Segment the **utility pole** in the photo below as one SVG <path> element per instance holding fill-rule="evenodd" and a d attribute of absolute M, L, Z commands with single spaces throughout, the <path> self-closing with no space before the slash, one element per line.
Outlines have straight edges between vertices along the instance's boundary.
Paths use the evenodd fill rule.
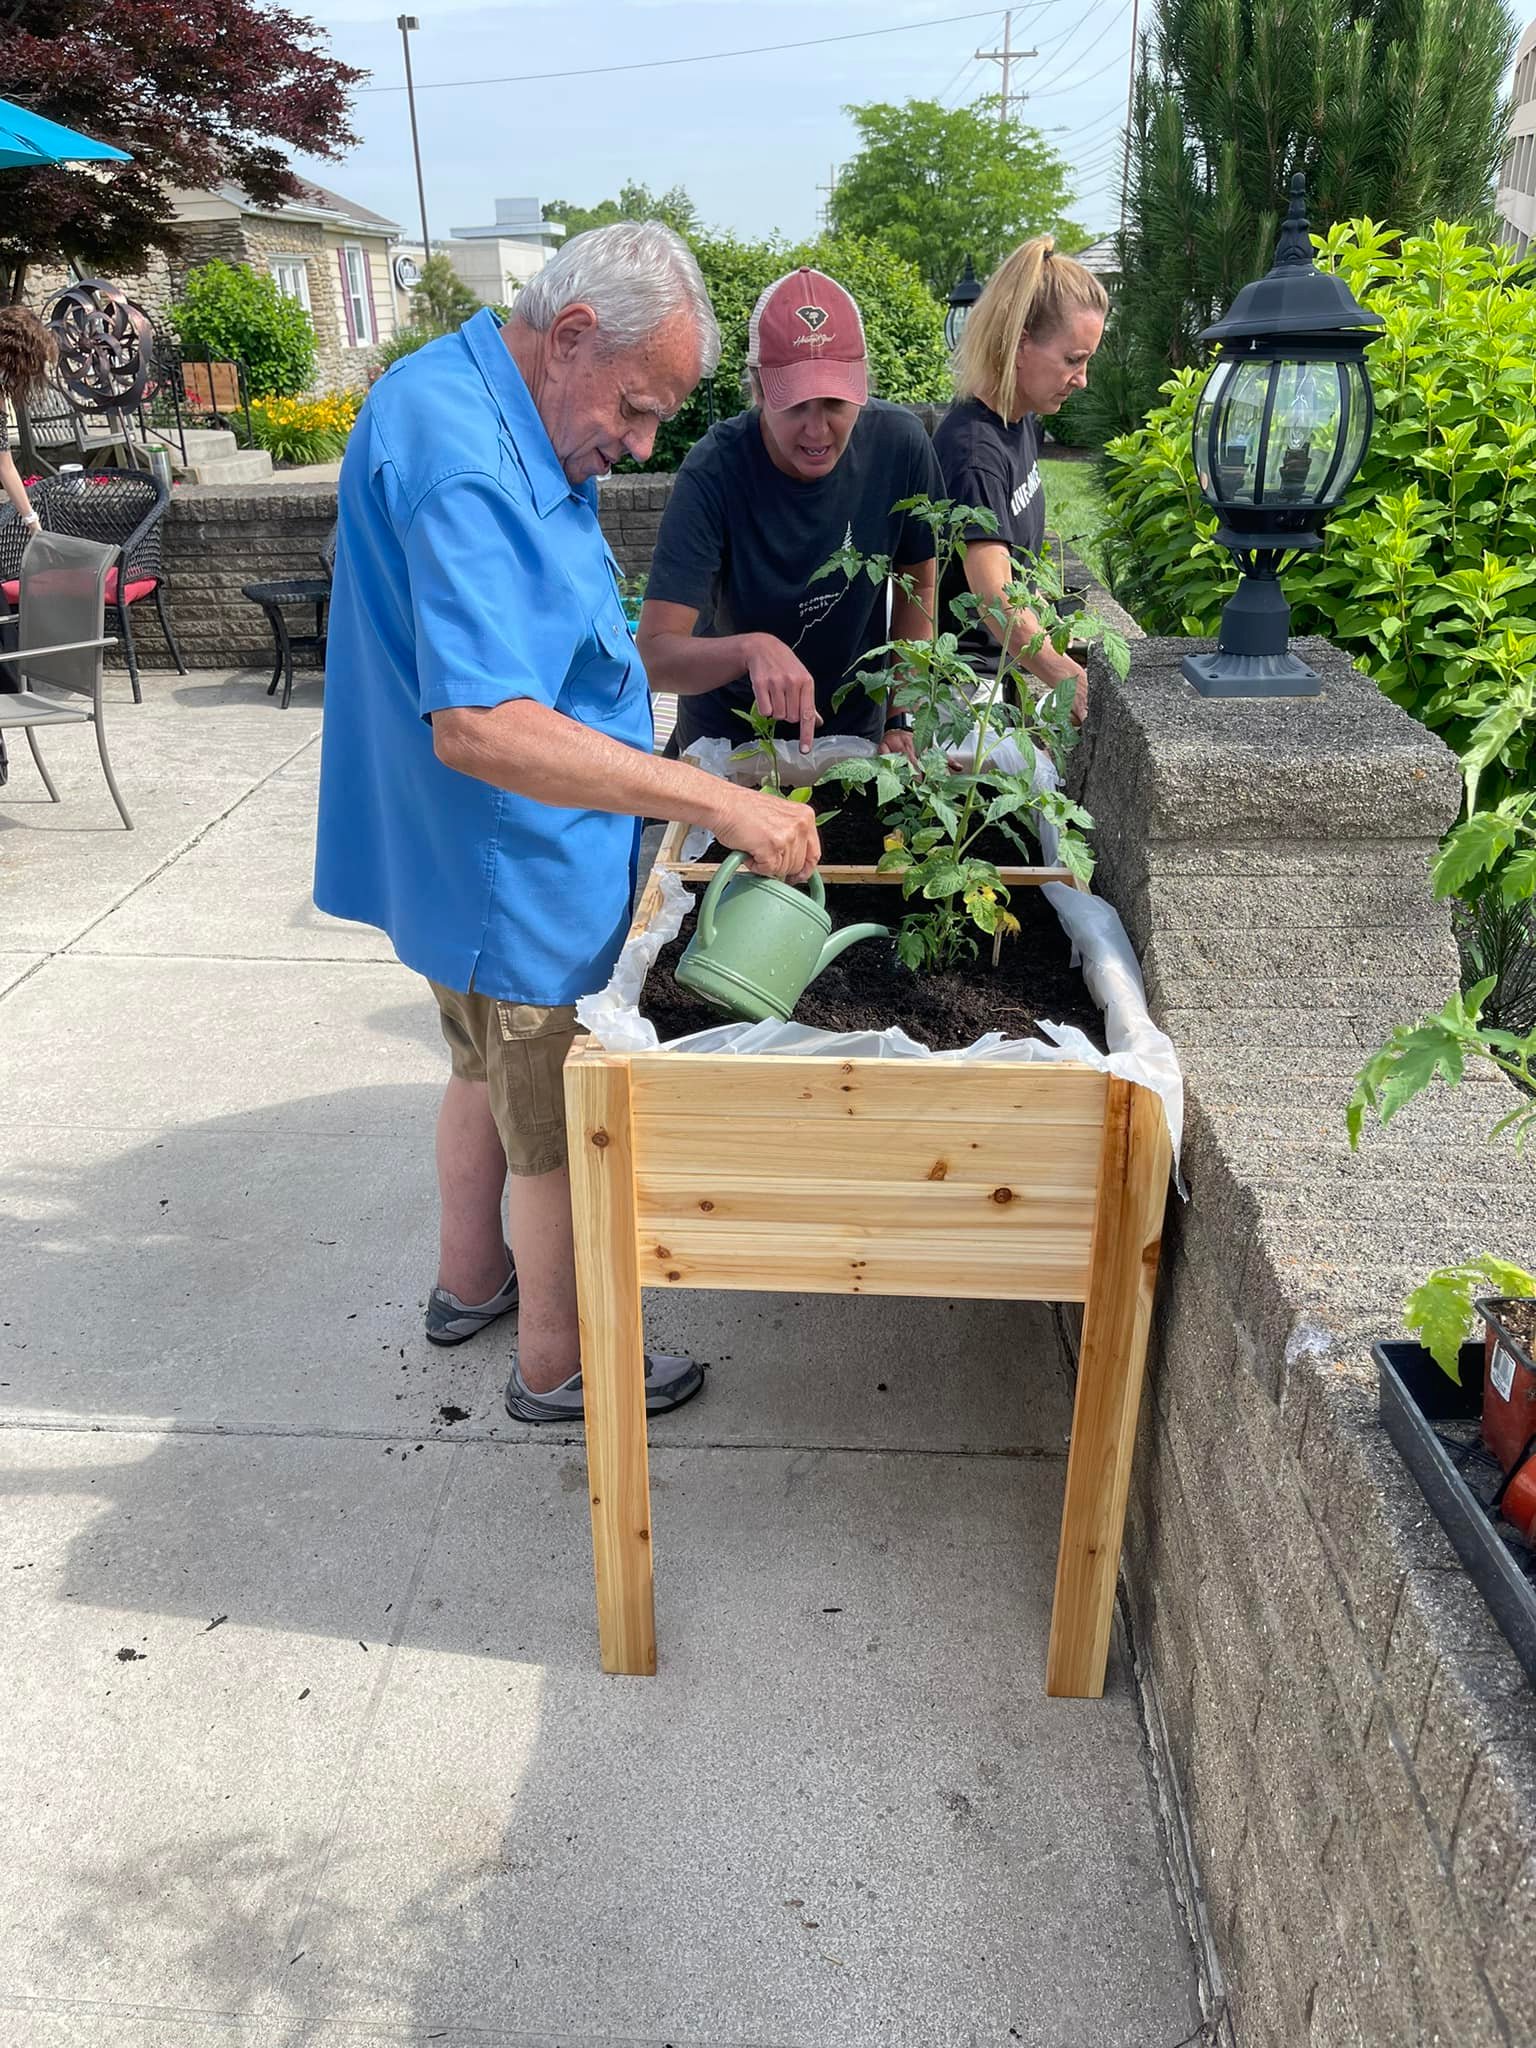
<path fill-rule="evenodd" d="M 420 30 L 418 17 L 403 14 L 396 19 L 402 38 L 409 113 L 421 222 L 424 262 L 431 257 L 431 251 L 418 132 L 409 41 L 410 32 Z"/>
<path fill-rule="evenodd" d="M 1127 100 L 1126 133 L 1122 180 L 1120 215 L 1120 229 L 1123 236 L 1126 221 L 1133 127 L 1139 17 L 1139 0 L 1132 0 L 1131 46 Z"/>
<path fill-rule="evenodd" d="M 832 204 L 837 187 L 839 167 L 834 163 L 829 168 L 829 182 L 824 185 L 818 185 L 815 189 L 826 194 L 826 200 L 822 208 L 822 220 L 824 229 L 830 233 L 832 225 Z"/>
<path fill-rule="evenodd" d="M 1015 61 L 1038 56 L 1038 49 L 1016 50 L 1012 47 L 1011 36 L 1012 9 L 1005 12 L 1003 47 L 999 50 L 976 50 L 975 55 L 978 60 L 996 61 L 1001 65 L 1002 79 L 999 118 L 999 133 L 1006 127 L 1011 99 L 1015 97 L 1022 103 L 1028 96 L 1022 93 L 1015 95 L 1011 92 L 1011 78 L 1012 66 Z"/>

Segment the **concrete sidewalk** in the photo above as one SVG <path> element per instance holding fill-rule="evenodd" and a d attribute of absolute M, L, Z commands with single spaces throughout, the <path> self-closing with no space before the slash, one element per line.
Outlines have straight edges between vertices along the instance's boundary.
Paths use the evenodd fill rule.
<path fill-rule="evenodd" d="M 420 1336 L 435 1233 L 431 1126 L 447 1065 L 429 996 L 377 934 L 324 919 L 308 901 L 320 690 L 304 677 L 286 714 L 263 697 L 264 676 L 147 676 L 142 709 L 115 683 L 110 744 L 138 831 L 120 830 L 84 727 L 44 737 L 63 804 L 47 805 L 22 740 L 0 805 L 0 1483 L 4 1487 L 0 2048 L 178 2048 L 214 2040 L 261 2048 L 423 2041 L 529 2048 L 1173 2047 L 1200 2037 L 1193 1960 L 1170 1893 L 1123 1645 L 1102 1704 L 1046 1701 L 1042 1680 L 1071 1391 L 1052 1313 L 1003 1305 L 690 1294 L 655 1303 L 651 1335 L 716 1362 L 706 1397 L 653 1427 L 661 1675 L 648 1682 L 598 1672 L 582 1447 L 507 1422 L 505 1333 L 437 1353 Z"/>

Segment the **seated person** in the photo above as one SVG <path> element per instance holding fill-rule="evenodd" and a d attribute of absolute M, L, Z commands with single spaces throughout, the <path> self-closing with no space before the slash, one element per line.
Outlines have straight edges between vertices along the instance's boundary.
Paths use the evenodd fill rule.
<path fill-rule="evenodd" d="M 1054 252 L 1053 238 L 1042 235 L 1016 249 L 995 271 L 966 321 L 954 364 L 957 401 L 940 423 L 934 441 L 949 500 L 989 510 L 999 522 L 996 538 L 974 529 L 965 558 L 952 564 L 940 594 L 939 630 L 956 630 L 952 601 L 968 588 L 990 609 L 1014 579 L 1010 557 L 1026 564 L 1041 551 L 1045 536 L 1045 498 L 1039 467 L 1042 416 L 1054 414 L 1072 393 L 1087 386 L 1087 365 L 1101 340 L 1108 303 L 1103 287 L 1085 267 Z M 1086 675 L 1079 665 L 1046 642 L 1021 665 L 1051 689 L 1070 676 L 1077 683 L 1073 717 L 1080 724 L 1086 712 Z M 1029 607 L 1013 610 L 1006 632 L 1006 646 L 1013 653 L 1040 632 L 1040 621 Z M 988 644 L 1004 645 L 1005 630 L 1000 620 L 987 617 Z"/>
<path fill-rule="evenodd" d="M 810 751 L 816 732 L 866 735 L 886 751 L 912 751 L 904 718 L 888 719 L 886 703 L 857 688 L 834 710 L 832 697 L 889 638 L 924 639 L 931 633 L 935 545 L 928 527 L 891 507 L 913 495 L 942 496 L 942 480 L 931 442 L 918 420 L 902 408 L 870 398 L 862 317 L 850 294 L 820 272 L 801 268 L 762 293 L 750 321 L 747 363 L 753 406 L 715 425 L 692 449 L 679 471 L 659 532 L 638 631 L 639 651 L 654 690 L 678 693 L 677 741 L 683 751 L 701 736 L 725 737 L 734 747 L 751 739 L 738 711 L 755 708 L 779 720 L 780 734 Z M 810 579 L 844 545 L 890 557 L 898 571 L 913 576 L 916 599 L 862 577 Z"/>

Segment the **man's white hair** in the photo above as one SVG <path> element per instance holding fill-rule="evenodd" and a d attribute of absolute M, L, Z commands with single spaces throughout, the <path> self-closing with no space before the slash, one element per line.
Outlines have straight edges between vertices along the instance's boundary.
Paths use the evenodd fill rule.
<path fill-rule="evenodd" d="M 608 352 L 638 347 L 679 311 L 690 312 L 699 337 L 701 378 L 712 374 L 720 360 L 721 344 L 715 316 L 698 264 L 683 238 L 661 222 L 620 222 L 577 235 L 519 291 L 511 311 L 514 319 L 539 332 L 546 332 L 563 309 L 576 303 L 590 306 L 597 317 L 599 335 Z"/>

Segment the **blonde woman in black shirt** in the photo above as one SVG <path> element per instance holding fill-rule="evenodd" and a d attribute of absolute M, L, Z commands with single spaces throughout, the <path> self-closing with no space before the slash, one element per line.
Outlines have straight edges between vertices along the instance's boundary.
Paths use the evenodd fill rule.
<path fill-rule="evenodd" d="M 1042 418 L 1053 414 L 1088 382 L 1088 365 L 1101 340 L 1109 302 L 1100 281 L 1080 264 L 1056 253 L 1052 236 L 1040 236 L 1014 250 L 993 274 L 967 320 L 954 362 L 957 401 L 937 428 L 935 444 L 950 501 L 988 509 L 999 522 L 996 537 L 976 530 L 963 563 L 955 563 L 940 595 L 940 630 L 952 628 L 951 600 L 968 588 L 991 609 L 1014 579 L 1009 561 L 1038 556 L 1045 535 L 1045 501 L 1039 466 Z M 1086 677 L 1079 665 L 1046 644 L 1022 663 L 1045 688 L 1071 677 L 1077 683 L 1074 716 L 1080 723 L 1086 709 Z M 1009 652 L 1025 645 L 1041 631 L 1032 609 L 1013 610 L 1005 636 Z M 1002 622 L 987 618 L 987 632 L 1000 646 L 1006 641 Z"/>

